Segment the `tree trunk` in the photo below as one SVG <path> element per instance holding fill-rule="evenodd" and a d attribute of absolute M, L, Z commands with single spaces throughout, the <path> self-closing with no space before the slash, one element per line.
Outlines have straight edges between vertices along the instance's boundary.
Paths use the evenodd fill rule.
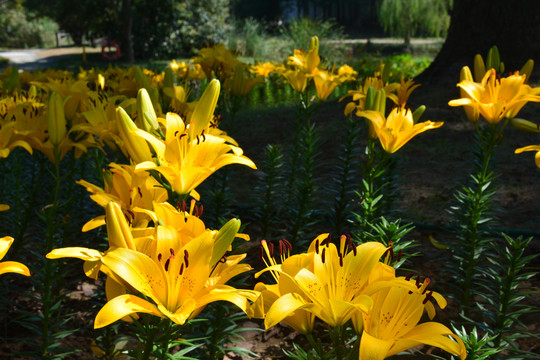
<path fill-rule="evenodd" d="M 540 11 L 538 11 L 538 0 L 515 0 L 511 1 L 503 0 L 455 0 L 451 16 L 451 21 L 446 40 L 442 48 L 428 69 L 416 79 L 421 83 L 432 83 L 440 85 L 455 84 L 462 66 L 467 65 L 471 68 L 475 54 L 481 54 L 485 59 L 488 49 L 495 45 L 498 47 L 506 72 L 519 70 L 528 59 L 540 60 Z"/>
<path fill-rule="evenodd" d="M 133 20 L 132 9 L 132 0 L 123 0 L 122 3 L 121 20 L 121 24 L 122 28 L 121 35 L 122 36 L 121 43 L 122 54 L 125 60 L 130 63 L 134 62 L 134 53 L 132 39 L 132 24 Z"/>

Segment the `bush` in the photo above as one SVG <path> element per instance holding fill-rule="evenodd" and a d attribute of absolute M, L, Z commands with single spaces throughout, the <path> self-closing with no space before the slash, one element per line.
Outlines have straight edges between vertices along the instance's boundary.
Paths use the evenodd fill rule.
<path fill-rule="evenodd" d="M 349 47 L 342 43 L 335 41 L 345 39 L 344 29 L 333 20 L 326 20 L 312 19 L 304 17 L 292 20 L 283 31 L 283 34 L 292 41 L 294 48 L 299 49 L 307 49 L 310 40 L 313 36 L 317 36 L 321 41 L 319 49 L 320 56 L 324 59 L 333 59 L 345 57 Z"/>
<path fill-rule="evenodd" d="M 55 35 L 58 30 L 58 25 L 52 20 L 46 17 L 38 18 L 34 18 L 26 14 L 22 7 L 6 2 L 0 2 L 0 47 L 17 48 L 44 47 L 51 47 L 55 46 Z"/>

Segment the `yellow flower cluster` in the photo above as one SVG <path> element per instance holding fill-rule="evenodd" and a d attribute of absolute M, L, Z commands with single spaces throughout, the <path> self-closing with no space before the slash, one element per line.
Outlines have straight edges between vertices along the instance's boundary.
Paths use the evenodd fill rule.
<path fill-rule="evenodd" d="M 230 278 L 251 269 L 249 265 L 240 263 L 246 254 L 226 256 L 234 237 L 246 237 L 238 233 L 241 221 L 233 218 L 219 230 L 207 229 L 199 217 L 202 213 L 202 206 L 197 207 L 194 199 L 189 210 L 185 205 L 177 209 L 168 203 L 177 199 L 181 205 L 189 194 L 198 199 L 195 188 L 210 175 L 221 167 L 234 163 L 242 164 L 255 168 L 255 164 L 242 154 L 241 148 L 213 123 L 214 111 L 220 91 L 219 81 L 213 79 L 185 121 L 177 114 L 167 113 L 164 118 L 157 115 L 150 96 L 145 89 L 141 89 L 133 106 L 137 109 L 137 124 L 121 106 L 114 111 L 120 146 L 130 160 L 130 164 L 110 164 L 111 171 L 105 174 L 105 187 L 101 188 L 83 180 L 77 182 L 86 187 L 94 201 L 105 208 L 106 214 L 90 221 L 82 229 L 86 231 L 105 224 L 110 245 L 106 251 L 78 247 L 55 249 L 46 256 L 51 259 L 73 257 L 85 260 L 84 270 L 88 277 L 97 278 L 100 271 L 107 275 L 106 293 L 109 300 L 96 317 L 95 328 L 102 327 L 121 319 L 129 321 L 142 312 L 169 318 L 180 325 L 195 316 L 210 302 L 226 299 L 247 312 L 249 301 L 256 301 L 256 292 L 236 289 L 225 284 Z"/>
<path fill-rule="evenodd" d="M 279 241 L 279 252 L 282 260 L 279 264 L 273 257 L 274 248 L 263 240 L 261 256 L 267 265 L 265 269 L 257 273 L 256 277 L 269 271 L 275 279 L 275 284 L 258 283 L 254 289 L 261 292 L 261 296 L 252 307 L 252 316 L 265 317 L 265 325 L 267 329 L 283 321 L 300 333 L 307 334 L 313 332 L 316 318 L 333 327 L 345 326 L 350 320 L 361 339 L 358 359 L 382 359 L 421 344 L 437 346 L 464 359 L 466 354 L 464 343 L 445 326 L 435 321 L 418 324 L 425 310 L 431 320 L 436 312 L 431 298 L 443 309 L 447 303 L 441 295 L 428 289 L 430 279 L 396 277 L 394 268 L 388 264 L 393 258 L 393 250 L 377 242 L 369 242 L 356 246 L 349 237 L 341 236 L 338 244 L 334 244 L 328 234 L 322 234 L 313 240 L 306 253 L 289 256 L 291 245 L 285 241 Z"/>

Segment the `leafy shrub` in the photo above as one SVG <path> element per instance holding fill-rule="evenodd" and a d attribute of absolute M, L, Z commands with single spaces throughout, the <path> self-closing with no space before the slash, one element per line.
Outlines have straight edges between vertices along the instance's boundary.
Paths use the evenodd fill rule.
<path fill-rule="evenodd" d="M 282 31 L 284 35 L 291 40 L 295 49 L 306 49 L 312 36 L 317 36 L 321 41 L 319 51 L 320 56 L 324 59 L 334 59 L 337 57 L 343 57 L 347 52 L 348 46 L 335 40 L 341 40 L 345 38 L 344 29 L 337 24 L 334 20 L 322 20 L 306 18 L 299 18 L 290 22 L 287 27 Z"/>
<path fill-rule="evenodd" d="M 0 46 L 4 47 L 13 48 L 46 47 L 51 47 L 55 45 L 55 36 L 58 26 L 54 21 L 46 17 L 38 18 L 33 18 L 25 13 L 22 7 L 8 2 L 0 2 Z"/>

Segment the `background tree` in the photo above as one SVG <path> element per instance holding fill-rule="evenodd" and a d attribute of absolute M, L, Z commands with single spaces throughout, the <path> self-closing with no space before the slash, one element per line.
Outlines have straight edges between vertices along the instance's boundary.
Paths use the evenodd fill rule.
<path fill-rule="evenodd" d="M 449 12 L 452 0 L 382 0 L 379 5 L 378 14 L 378 18 L 385 31 L 394 36 L 399 36 L 404 38 L 405 47 L 409 48 L 411 38 L 416 35 L 441 36 L 445 36 L 450 20 Z"/>
<path fill-rule="evenodd" d="M 540 60 L 540 11 L 538 11 L 538 0 L 518 0 L 514 1 L 500 0 L 455 0 L 451 14 L 451 21 L 446 40 L 442 48 L 428 69 L 418 77 L 418 81 L 425 83 L 436 83 L 442 85 L 455 84 L 461 67 L 465 65 L 471 66 L 475 55 L 479 53 L 484 56 L 492 46 L 497 45 L 507 72 L 518 70 L 530 57 L 536 61 Z"/>

